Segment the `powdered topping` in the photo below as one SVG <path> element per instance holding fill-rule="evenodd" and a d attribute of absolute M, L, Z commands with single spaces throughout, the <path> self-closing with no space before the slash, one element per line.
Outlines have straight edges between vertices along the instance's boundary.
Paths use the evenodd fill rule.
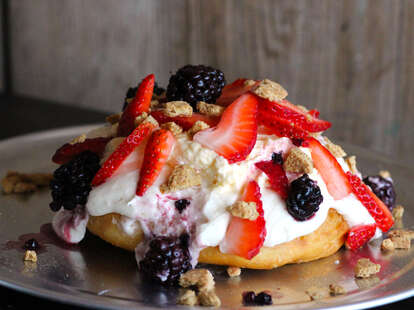
<path fill-rule="evenodd" d="M 244 219 L 248 219 L 248 220 L 252 221 L 256 220 L 259 215 L 259 214 L 256 209 L 257 207 L 255 202 L 238 201 L 228 208 L 228 209 L 231 215 Z"/>
<path fill-rule="evenodd" d="M 291 149 L 283 165 L 284 170 L 288 172 L 299 173 L 311 173 L 313 169 L 313 165 L 312 160 L 308 155 L 299 148 L 297 147 L 296 147 Z"/>
<path fill-rule="evenodd" d="M 263 79 L 258 86 L 253 92 L 260 97 L 272 101 L 278 101 L 282 100 L 287 97 L 288 93 L 281 85 L 277 83 L 267 79 Z"/>
<path fill-rule="evenodd" d="M 195 169 L 188 165 L 177 165 L 172 172 L 166 184 L 163 184 L 160 188 L 161 193 L 174 192 L 192 187 L 201 185 L 201 177 L 199 173 Z"/>

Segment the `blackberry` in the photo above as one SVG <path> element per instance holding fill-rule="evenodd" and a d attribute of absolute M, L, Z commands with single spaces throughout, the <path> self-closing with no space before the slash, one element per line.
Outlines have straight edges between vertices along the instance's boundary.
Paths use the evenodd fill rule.
<path fill-rule="evenodd" d="M 62 165 L 56 169 L 53 175 L 53 178 L 50 183 L 50 187 L 52 196 L 52 201 L 50 204 L 51 211 L 57 211 L 62 207 L 68 210 L 72 210 L 76 208 L 77 205 L 82 205 L 86 204 L 89 193 L 91 189 L 91 181 L 100 168 L 98 155 L 90 151 L 86 151 L 74 157 L 71 161 Z"/>
<path fill-rule="evenodd" d="M 276 164 L 282 165 L 283 163 L 283 159 L 282 152 L 277 153 L 273 152 L 275 153 L 272 153 L 272 157 L 271 158 L 273 163 Z"/>
<path fill-rule="evenodd" d="M 186 199 L 182 199 L 175 201 L 175 208 L 179 211 L 180 215 L 189 204 L 190 206 L 190 201 L 189 201 Z"/>
<path fill-rule="evenodd" d="M 288 196 L 286 203 L 289 214 L 293 216 L 296 220 L 301 221 L 307 220 L 314 214 L 318 211 L 319 207 L 323 200 L 319 186 L 317 185 L 315 181 L 311 180 L 307 174 L 305 174 L 297 179 L 293 181 L 290 185 Z"/>
<path fill-rule="evenodd" d="M 251 305 L 255 303 L 256 294 L 252 291 L 247 291 L 242 294 L 243 302 L 243 304 L 247 305 Z"/>
<path fill-rule="evenodd" d="M 220 95 L 225 84 L 225 78 L 223 72 L 208 66 L 200 65 L 195 66 L 193 65 L 186 65 L 178 70 L 175 74 L 171 76 L 167 88 L 166 96 L 168 101 L 182 100 L 190 103 L 195 110 L 198 101 L 202 101 L 213 104 Z"/>
<path fill-rule="evenodd" d="M 170 237 L 162 236 L 154 238 L 149 245 L 149 249 L 145 255 L 144 259 L 140 261 L 139 265 L 142 272 L 147 279 L 166 285 L 176 285 L 181 274 L 191 269 L 191 262 L 190 264 L 191 257 L 188 248 L 188 237 L 185 235 L 180 237 Z"/>
<path fill-rule="evenodd" d="M 24 249 L 28 250 L 32 250 L 35 251 L 39 248 L 39 244 L 37 240 L 33 238 L 28 240 L 24 243 Z"/>
<path fill-rule="evenodd" d="M 123 112 L 126 108 L 128 104 L 127 99 L 131 99 L 135 97 L 138 87 L 137 85 L 136 87 L 132 87 L 128 88 L 124 101 L 122 110 Z M 161 87 L 155 81 L 153 93 L 158 96 L 161 96 L 165 91 L 165 89 Z"/>
<path fill-rule="evenodd" d="M 368 176 L 363 179 L 363 182 L 370 187 L 373 192 L 384 202 L 391 211 L 394 208 L 396 200 L 396 193 L 391 179 L 387 179 L 379 175 L 375 175 L 371 176 Z"/>
<path fill-rule="evenodd" d="M 247 291 L 242 294 L 243 302 L 244 305 L 269 305 L 273 304 L 272 297 L 272 296 L 265 291 L 261 292 L 260 293 L 256 295 L 253 291 Z"/>

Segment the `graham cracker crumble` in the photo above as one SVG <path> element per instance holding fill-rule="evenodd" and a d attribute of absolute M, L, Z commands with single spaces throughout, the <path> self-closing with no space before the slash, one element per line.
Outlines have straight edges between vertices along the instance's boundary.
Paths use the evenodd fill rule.
<path fill-rule="evenodd" d="M 287 97 L 288 93 L 281 85 L 275 82 L 268 79 L 264 79 L 264 80 L 260 82 L 258 86 L 253 92 L 258 96 L 262 98 L 267 99 L 271 101 L 278 101 L 282 100 Z"/>
<path fill-rule="evenodd" d="M 357 278 L 356 277 L 355 282 L 360 289 L 367 289 L 376 286 L 378 283 L 379 285 L 380 279 L 376 276 L 371 276 L 373 277 L 365 278 Z"/>
<path fill-rule="evenodd" d="M 397 249 L 409 249 L 411 246 L 411 240 L 406 236 L 402 236 L 398 237 L 392 237 L 391 240 L 394 245 L 394 248 Z"/>
<path fill-rule="evenodd" d="M 395 247 L 394 243 L 393 242 L 390 238 L 387 238 L 383 240 L 381 244 L 381 250 L 386 251 L 394 251 Z"/>
<path fill-rule="evenodd" d="M 28 174 L 24 173 L 20 173 L 15 171 L 8 171 L 5 177 L 1 181 L 2 188 L 5 194 L 16 193 L 23 193 L 32 192 L 37 190 L 43 187 L 49 186 L 49 184 L 53 177 L 53 175 L 48 173 L 32 173 Z"/>
<path fill-rule="evenodd" d="M 193 110 L 192 106 L 188 103 L 184 101 L 172 101 L 166 103 L 163 112 L 166 116 L 172 117 L 181 116 L 192 116 Z"/>
<path fill-rule="evenodd" d="M 388 235 L 391 239 L 398 237 L 403 237 L 409 239 L 409 240 L 414 239 L 414 232 L 413 230 L 401 229 L 396 229 L 389 232 Z"/>
<path fill-rule="evenodd" d="M 196 286 L 200 292 L 203 291 L 210 291 L 214 288 L 215 284 L 213 276 L 209 270 L 205 269 L 193 269 L 186 272 L 180 276 L 179 283 L 180 286 L 186 288 L 192 286 Z"/>
<path fill-rule="evenodd" d="M 100 161 L 101 166 L 109 157 L 122 142 L 124 141 L 125 137 L 118 137 L 110 140 L 105 147 L 105 149 L 102 157 Z"/>
<path fill-rule="evenodd" d="M 312 160 L 307 154 L 302 151 L 297 147 L 293 147 L 290 151 L 286 159 L 283 164 L 283 166 L 284 170 L 288 172 L 301 173 L 311 173 L 313 169 L 313 165 Z"/>
<path fill-rule="evenodd" d="M 391 173 L 387 170 L 380 170 L 379 173 L 380 176 L 386 179 L 392 178 L 391 177 Z"/>
<path fill-rule="evenodd" d="M 134 122 L 134 126 L 136 127 L 140 124 L 148 117 L 148 113 L 144 112 L 143 112 L 135 118 Z"/>
<path fill-rule="evenodd" d="M 244 84 L 244 85 L 249 86 L 254 86 L 257 82 L 257 81 L 249 79 L 245 81 Z"/>
<path fill-rule="evenodd" d="M 195 292 L 194 291 L 189 289 L 184 289 L 186 290 L 180 290 L 180 293 L 177 300 L 177 304 L 183 305 L 192 306 L 196 305 L 198 303 L 198 299 Z"/>
<path fill-rule="evenodd" d="M 336 284 L 330 284 L 329 287 L 329 291 L 331 296 L 334 296 L 346 294 L 346 290 L 340 285 Z"/>
<path fill-rule="evenodd" d="M 345 151 L 343 150 L 341 146 L 333 143 L 326 137 L 324 137 L 326 143 L 325 146 L 331 153 L 334 157 L 338 158 L 339 157 L 343 157 L 347 155 Z"/>
<path fill-rule="evenodd" d="M 200 305 L 208 307 L 219 307 L 221 304 L 221 302 L 219 298 L 215 293 L 214 291 L 200 291 L 200 293 L 198 295 L 198 300 L 200 304 Z"/>
<path fill-rule="evenodd" d="M 229 213 L 234 216 L 252 221 L 256 220 L 259 215 L 256 208 L 256 203 L 254 202 L 250 202 L 238 201 L 228 208 Z"/>
<path fill-rule="evenodd" d="M 360 278 L 367 278 L 379 272 L 381 268 L 381 266 L 382 265 L 373 263 L 370 259 L 366 258 L 362 258 L 357 261 L 357 263 L 354 268 L 355 277 Z"/>
<path fill-rule="evenodd" d="M 197 109 L 199 113 L 209 116 L 220 116 L 223 112 L 225 108 L 219 105 L 206 103 L 206 102 L 201 101 L 197 103 Z"/>
<path fill-rule="evenodd" d="M 327 289 L 321 287 L 313 286 L 309 288 L 304 292 L 310 297 L 311 300 L 317 300 L 322 299 L 328 297 L 329 293 Z"/>
<path fill-rule="evenodd" d="M 394 219 L 397 220 L 401 219 L 403 217 L 404 211 L 404 207 L 401 205 L 396 205 L 393 210 L 392 213 Z"/>
<path fill-rule="evenodd" d="M 157 100 L 151 100 L 150 105 L 150 110 L 153 110 L 158 108 L 160 104 L 161 103 Z"/>
<path fill-rule="evenodd" d="M 31 250 L 26 250 L 23 260 L 24 258 L 24 262 L 25 261 L 37 262 L 37 255 L 35 251 Z"/>
<path fill-rule="evenodd" d="M 358 173 L 356 161 L 356 156 L 350 156 L 346 158 L 345 161 L 347 164 L 351 172 L 351 173 L 356 174 Z"/>
<path fill-rule="evenodd" d="M 241 268 L 237 267 L 229 266 L 226 271 L 227 271 L 227 274 L 231 277 L 236 277 L 240 276 L 241 272 Z"/>
<path fill-rule="evenodd" d="M 83 143 L 87 138 L 86 134 L 83 134 L 73 139 L 68 143 L 72 145 L 79 143 Z"/>
<path fill-rule="evenodd" d="M 196 133 L 202 130 L 209 128 L 210 126 L 206 123 L 202 121 L 196 121 L 192 127 L 186 132 L 191 136 L 195 135 Z"/>
<path fill-rule="evenodd" d="M 182 127 L 181 127 L 174 122 L 168 122 L 161 125 L 161 128 L 168 130 L 172 132 L 174 136 L 177 136 L 183 132 L 183 131 Z"/>
<path fill-rule="evenodd" d="M 106 117 L 106 122 L 110 123 L 111 124 L 115 124 L 119 122 L 121 118 L 122 114 L 122 112 L 119 113 L 113 114 L 112 114 Z"/>
<path fill-rule="evenodd" d="M 167 183 L 160 186 L 160 191 L 163 193 L 170 192 L 174 192 L 188 188 L 201 185 L 201 177 L 197 170 L 188 165 L 178 165 L 174 167 L 174 168 L 171 174 L 168 179 Z"/>

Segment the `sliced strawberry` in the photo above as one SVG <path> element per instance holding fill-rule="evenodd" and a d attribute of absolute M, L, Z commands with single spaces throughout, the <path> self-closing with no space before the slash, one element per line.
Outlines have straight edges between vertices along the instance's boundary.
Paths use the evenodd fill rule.
<path fill-rule="evenodd" d="M 220 119 L 219 117 L 213 117 L 204 115 L 194 112 L 191 117 L 186 117 L 180 116 L 172 117 L 166 116 L 163 112 L 159 110 L 156 110 L 151 112 L 151 116 L 152 116 L 161 124 L 169 122 L 174 122 L 179 125 L 185 130 L 189 130 L 197 121 L 202 121 L 206 123 L 212 127 L 217 125 Z"/>
<path fill-rule="evenodd" d="M 252 221 L 232 216 L 229 224 L 223 244 L 223 249 L 226 253 L 238 255 L 247 259 L 251 259 L 258 254 L 264 242 L 266 236 L 266 232 L 263 207 L 262 206 L 260 190 L 258 184 L 254 181 L 250 181 L 244 191 L 242 200 L 246 202 L 256 202 L 256 208 L 259 214 L 256 220 Z"/>
<path fill-rule="evenodd" d="M 260 97 L 259 104 L 259 110 L 262 114 L 266 115 L 271 118 L 275 117 L 289 121 L 297 127 L 309 132 L 318 132 L 323 131 L 331 127 L 331 123 L 327 121 L 321 120 L 313 115 L 320 113 L 313 109 L 312 113 L 307 112 L 292 104 L 286 100 L 282 100 L 278 102 L 274 102 L 261 98 Z"/>
<path fill-rule="evenodd" d="M 314 165 L 320 174 L 326 185 L 329 192 L 335 200 L 339 200 L 345 197 L 351 193 L 352 189 L 347 177 L 341 166 L 333 155 L 317 140 L 315 138 L 309 137 L 305 141 L 310 149 L 313 162 Z"/>
<path fill-rule="evenodd" d="M 132 132 L 135 127 L 134 123 L 137 116 L 144 112 L 148 112 L 153 93 L 155 78 L 153 74 L 150 74 L 141 82 L 138 88 L 135 96 L 131 102 L 127 106 L 125 110 L 122 114 L 121 118 L 119 122 L 118 132 L 118 136 L 128 136 Z"/>
<path fill-rule="evenodd" d="M 225 109 L 217 126 L 203 130 L 194 135 L 193 140 L 214 151 L 218 154 L 226 158 L 230 164 L 243 160 L 249 155 L 255 144 L 257 136 L 257 115 L 258 101 L 254 95 L 247 93 L 237 99 Z"/>
<path fill-rule="evenodd" d="M 222 105 L 223 106 L 227 106 L 237 99 L 239 97 L 249 91 L 257 85 L 260 81 L 253 85 L 246 85 L 246 83 L 247 79 L 241 78 L 236 80 L 232 83 L 227 85 L 223 88 L 221 96 L 217 99 L 216 104 Z"/>
<path fill-rule="evenodd" d="M 348 233 L 345 243 L 346 247 L 352 250 L 356 250 L 360 248 L 361 247 L 373 237 L 375 233 L 377 225 L 375 224 L 369 224 L 367 225 L 361 225 L 353 227 L 352 227 Z"/>
<path fill-rule="evenodd" d="M 274 191 L 280 195 L 283 200 L 287 199 L 288 193 L 288 180 L 284 171 L 282 165 L 274 163 L 273 161 L 263 161 L 255 164 L 256 167 L 262 171 L 268 176 L 271 187 Z"/>
<path fill-rule="evenodd" d="M 176 140 L 171 132 L 167 130 L 163 129 L 159 129 L 152 134 L 146 146 L 144 156 L 143 162 L 142 166 L 140 170 L 140 174 L 136 192 L 137 196 L 143 196 L 146 191 L 155 181 L 160 173 L 168 158 L 172 150 Z"/>
<path fill-rule="evenodd" d="M 310 110 L 309 109 L 308 113 L 315 118 L 319 118 L 320 112 L 318 110 L 314 109 Z"/>
<path fill-rule="evenodd" d="M 376 222 L 378 227 L 384 232 L 386 232 L 393 226 L 394 222 L 392 215 L 387 206 L 370 190 L 368 186 L 364 184 L 360 178 L 348 171 L 346 174 L 352 189 L 352 191 L 357 197 L 360 201 L 367 209 Z"/>
<path fill-rule="evenodd" d="M 120 144 L 104 163 L 100 169 L 97 173 L 92 181 L 92 186 L 97 186 L 103 183 L 115 173 L 122 163 L 149 134 L 154 128 L 154 125 L 150 123 L 142 123 Z"/>
<path fill-rule="evenodd" d="M 74 157 L 79 154 L 85 151 L 90 151 L 99 155 L 103 153 L 106 145 L 111 138 L 105 138 L 101 137 L 99 138 L 87 139 L 83 142 L 74 144 L 67 143 L 60 147 L 55 153 L 52 158 L 52 161 L 58 164 L 63 164 L 69 161 Z"/>
<path fill-rule="evenodd" d="M 304 139 L 309 136 L 308 132 L 296 126 L 291 122 L 287 120 L 277 117 L 263 111 L 259 111 L 258 116 L 258 122 L 266 127 L 274 134 L 280 137 L 287 137 L 291 139 Z"/>

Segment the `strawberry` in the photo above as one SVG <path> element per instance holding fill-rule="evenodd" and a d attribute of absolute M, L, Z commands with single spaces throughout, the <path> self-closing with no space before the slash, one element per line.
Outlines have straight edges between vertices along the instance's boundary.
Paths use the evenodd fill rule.
<path fill-rule="evenodd" d="M 259 81 L 254 85 L 247 85 L 244 83 L 248 80 L 247 79 L 241 78 L 236 80 L 232 83 L 227 85 L 223 88 L 221 96 L 217 99 L 216 104 L 222 105 L 223 106 L 227 106 L 237 99 L 237 98 L 254 88 L 260 81 Z"/>
<path fill-rule="evenodd" d="M 310 149 L 313 162 L 314 166 L 319 172 L 327 187 L 328 191 L 335 200 L 339 200 L 345 197 L 351 193 L 352 189 L 348 179 L 345 173 L 340 165 L 334 156 L 317 140 L 315 138 L 309 137 L 305 141 Z"/>
<path fill-rule="evenodd" d="M 258 162 L 254 165 L 268 176 L 271 187 L 274 191 L 280 195 L 284 201 L 288 196 L 288 180 L 284 171 L 282 165 L 274 163 L 273 161 L 261 161 L 263 162 Z"/>
<path fill-rule="evenodd" d="M 99 138 L 87 139 L 83 142 L 74 144 L 67 143 L 60 147 L 55 153 L 52 158 L 52 161 L 58 164 L 64 164 L 69 161 L 74 157 L 79 154 L 85 151 L 90 151 L 97 154 L 97 155 L 101 155 L 104 151 L 106 145 L 111 138 L 105 138 L 101 137 Z"/>
<path fill-rule="evenodd" d="M 153 133 L 150 137 L 145 149 L 144 157 L 142 167 L 141 167 L 139 179 L 136 191 L 137 196 L 143 196 L 146 191 L 155 181 L 160 173 L 168 158 L 172 150 L 176 140 L 171 132 L 167 130 L 163 129 L 159 129 Z"/>
<path fill-rule="evenodd" d="M 347 237 L 345 243 L 346 247 L 352 250 L 356 250 L 360 248 L 361 247 L 373 237 L 375 233 L 377 225 L 375 224 L 370 224 L 366 225 L 362 225 L 356 226 L 351 228 L 347 235 Z"/>
<path fill-rule="evenodd" d="M 315 115 L 319 115 L 319 112 L 313 109 L 312 112 L 307 112 L 292 104 L 286 100 L 282 100 L 277 102 L 273 102 L 262 98 L 260 98 L 259 103 L 259 111 L 264 114 L 271 118 L 275 117 L 289 121 L 297 127 L 309 132 L 318 132 L 323 131 L 331 127 L 331 123 L 330 122 L 318 119 Z"/>
<path fill-rule="evenodd" d="M 151 112 L 151 116 L 155 118 L 158 122 L 160 124 L 166 123 L 169 122 L 174 122 L 179 125 L 185 130 L 189 130 L 197 121 L 202 121 L 206 123 L 211 126 L 216 126 L 218 123 L 220 118 L 218 117 L 214 117 L 203 115 L 199 113 L 193 113 L 192 116 L 186 117 L 182 116 L 170 117 L 165 115 L 162 111 L 158 110 Z"/>
<path fill-rule="evenodd" d="M 227 159 L 230 164 L 243 160 L 249 155 L 255 144 L 257 136 L 257 115 L 258 101 L 252 94 L 246 93 L 237 99 L 225 109 L 217 126 L 203 130 L 194 135 L 193 140 L 208 148 L 213 150 L 218 154 Z"/>
<path fill-rule="evenodd" d="M 122 163 L 149 134 L 154 128 L 154 125 L 151 123 L 142 123 L 120 144 L 104 163 L 91 182 L 92 186 L 97 186 L 104 183 L 107 179 L 111 177 L 120 166 Z"/>
<path fill-rule="evenodd" d="M 264 242 L 266 236 L 266 232 L 263 207 L 262 206 L 260 190 L 258 184 L 254 181 L 250 181 L 247 185 L 242 196 L 242 200 L 246 202 L 255 202 L 259 215 L 256 220 L 253 221 L 232 216 L 229 224 L 223 244 L 223 248 L 226 253 L 238 255 L 247 259 L 251 259 L 258 254 Z"/>
<path fill-rule="evenodd" d="M 258 118 L 258 122 L 263 125 L 267 128 L 274 134 L 280 137 L 287 137 L 291 139 L 304 139 L 309 136 L 308 132 L 296 126 L 291 122 L 287 120 L 274 116 L 265 112 L 259 111 Z"/>
<path fill-rule="evenodd" d="M 150 103 L 152 98 L 155 80 L 153 73 L 144 78 L 138 88 L 135 96 L 131 102 L 127 106 L 121 117 L 119 123 L 118 132 L 118 136 L 128 136 L 132 132 L 135 127 L 134 122 L 136 117 L 140 115 L 141 113 L 149 111 Z"/>
<path fill-rule="evenodd" d="M 367 209 L 376 222 L 378 227 L 384 232 L 386 232 L 393 226 L 394 222 L 392 215 L 388 208 L 369 188 L 366 184 L 364 184 L 360 178 L 348 171 L 346 174 L 353 192 L 357 197 L 360 201 Z"/>

